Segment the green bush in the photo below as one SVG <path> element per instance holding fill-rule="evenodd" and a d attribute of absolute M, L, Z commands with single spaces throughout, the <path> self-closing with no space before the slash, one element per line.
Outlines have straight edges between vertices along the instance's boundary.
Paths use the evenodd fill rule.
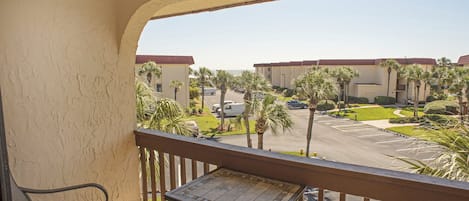
<path fill-rule="evenodd" d="M 348 96 L 348 103 L 353 104 L 368 104 L 369 102 L 368 98 L 364 97 L 358 97 L 352 96 Z"/>
<path fill-rule="evenodd" d="M 190 102 L 190 107 L 195 107 L 196 105 L 196 101 L 191 99 Z"/>
<path fill-rule="evenodd" d="M 430 96 L 428 96 L 426 97 L 426 101 L 428 102 L 432 102 L 438 100 L 445 100 L 449 97 L 445 94 L 434 94 Z"/>
<path fill-rule="evenodd" d="M 198 87 L 190 87 L 189 91 L 190 99 L 194 99 L 199 97 L 200 95 L 200 93 Z"/>
<path fill-rule="evenodd" d="M 319 102 L 317 106 L 317 110 L 320 111 L 325 111 L 335 109 L 336 107 L 335 103 L 331 100 L 323 100 Z"/>
<path fill-rule="evenodd" d="M 453 101 L 437 100 L 439 101 L 434 101 L 425 105 L 424 109 L 424 113 L 429 114 L 444 114 L 451 115 L 458 114 L 459 109 L 459 105 L 455 102 Z"/>
<path fill-rule="evenodd" d="M 421 119 L 414 117 L 398 117 L 400 118 L 395 118 L 389 119 L 389 123 L 396 123 L 400 124 L 407 123 L 418 123 L 422 122 L 422 119 Z"/>
<path fill-rule="evenodd" d="M 283 92 L 283 96 L 286 97 L 292 97 L 296 93 L 294 89 L 285 89 Z"/>
<path fill-rule="evenodd" d="M 378 96 L 374 98 L 374 102 L 375 104 L 384 105 L 391 105 L 396 103 L 396 99 L 394 97 L 384 96 Z"/>
<path fill-rule="evenodd" d="M 455 125 L 459 122 L 456 118 L 448 116 L 436 114 L 427 114 L 423 116 L 426 119 L 430 121 L 435 122 L 440 125 L 444 126 L 448 126 Z"/>

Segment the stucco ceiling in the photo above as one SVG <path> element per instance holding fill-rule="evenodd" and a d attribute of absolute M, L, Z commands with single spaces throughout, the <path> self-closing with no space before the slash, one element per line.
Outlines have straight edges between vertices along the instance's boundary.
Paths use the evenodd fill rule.
<path fill-rule="evenodd" d="M 253 4 L 273 1 L 275 0 L 226 0 L 220 1 L 222 0 L 186 0 L 175 3 L 171 4 L 157 11 L 151 19 L 156 19 L 168 17 L 181 15 L 201 12 L 210 11 L 233 7 Z"/>

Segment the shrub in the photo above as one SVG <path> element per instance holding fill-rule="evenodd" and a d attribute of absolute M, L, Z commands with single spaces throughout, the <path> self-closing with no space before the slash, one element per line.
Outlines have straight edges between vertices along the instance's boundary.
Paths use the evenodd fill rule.
<path fill-rule="evenodd" d="M 378 96 L 374 98 L 374 102 L 375 104 L 384 105 L 391 105 L 396 103 L 396 99 L 394 97 L 384 96 Z"/>
<path fill-rule="evenodd" d="M 348 103 L 353 104 L 368 104 L 369 102 L 368 98 L 364 97 L 358 97 L 352 96 L 348 96 Z"/>
<path fill-rule="evenodd" d="M 196 105 L 196 101 L 194 100 L 190 100 L 190 107 L 195 107 Z"/>
<path fill-rule="evenodd" d="M 325 111 L 335 109 L 336 107 L 335 103 L 331 100 L 323 100 L 319 102 L 317 106 L 317 110 L 320 111 Z"/>
<path fill-rule="evenodd" d="M 407 123 L 418 123 L 422 122 L 422 119 L 421 119 L 414 117 L 398 117 L 400 118 L 395 118 L 389 119 L 389 123 L 396 123 L 400 124 Z"/>
<path fill-rule="evenodd" d="M 292 97 L 296 93 L 294 89 L 285 89 L 283 92 L 283 96 L 286 97 Z"/>
<path fill-rule="evenodd" d="M 424 109 L 424 113 L 429 114 L 447 114 L 451 115 L 458 114 L 459 106 L 456 102 L 452 101 L 438 100 L 439 101 L 434 101 L 425 105 Z"/>
<path fill-rule="evenodd" d="M 428 102 L 432 102 L 438 100 L 445 100 L 449 97 L 445 94 L 434 94 L 430 96 L 428 96 L 426 97 L 426 101 Z"/>
<path fill-rule="evenodd" d="M 196 87 L 190 87 L 189 92 L 190 99 L 194 99 L 199 97 L 200 95 L 199 89 Z"/>
<path fill-rule="evenodd" d="M 458 124 L 459 121 L 456 118 L 443 115 L 433 114 L 427 114 L 423 116 L 426 119 L 430 121 L 435 122 L 440 125 L 445 126 L 449 126 Z"/>

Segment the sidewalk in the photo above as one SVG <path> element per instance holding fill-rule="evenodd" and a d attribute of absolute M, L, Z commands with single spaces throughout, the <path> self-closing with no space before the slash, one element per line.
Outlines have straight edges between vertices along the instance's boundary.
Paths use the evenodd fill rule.
<path fill-rule="evenodd" d="M 375 120 L 365 121 L 361 121 L 362 123 L 373 126 L 379 128 L 384 129 L 392 127 L 407 126 L 416 126 L 420 124 L 416 123 L 411 123 L 399 124 L 395 124 L 389 123 L 389 120 L 387 119 L 383 120 Z"/>

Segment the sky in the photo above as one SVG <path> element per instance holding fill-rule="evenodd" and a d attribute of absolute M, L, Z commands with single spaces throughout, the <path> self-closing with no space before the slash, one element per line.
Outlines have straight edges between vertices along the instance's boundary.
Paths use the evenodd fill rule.
<path fill-rule="evenodd" d="M 326 0 L 281 0 L 277 1 L 181 16 L 149 21 L 143 31 L 138 44 L 137 54 L 180 55 L 189 55 L 194 57 L 196 68 L 203 66 L 213 69 L 227 69 L 231 70 L 252 69 L 255 63 L 294 61 L 322 59 L 365 59 L 399 57 L 428 57 L 433 58 L 448 57 L 455 63 L 460 56 L 469 54 L 469 0 Z"/>

